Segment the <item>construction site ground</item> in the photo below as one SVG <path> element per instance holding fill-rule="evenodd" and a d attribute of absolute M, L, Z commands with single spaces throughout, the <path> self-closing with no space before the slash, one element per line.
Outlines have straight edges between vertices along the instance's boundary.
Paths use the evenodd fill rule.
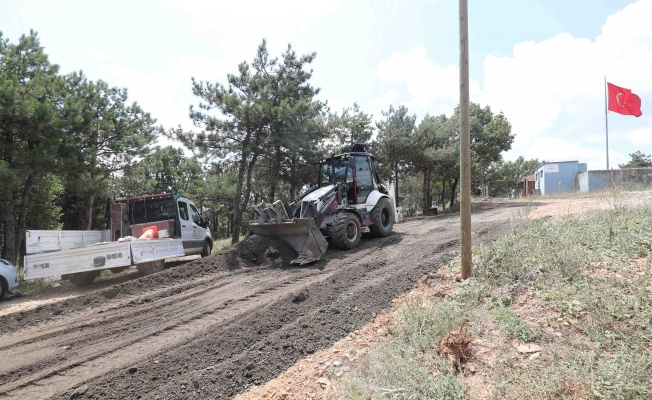
<path fill-rule="evenodd" d="M 393 235 L 381 239 L 364 236 L 360 247 L 350 252 L 330 248 L 321 261 L 305 267 L 288 266 L 295 254 L 285 243 L 271 238 L 254 236 L 227 251 L 201 259 L 175 260 L 162 272 L 144 277 L 133 268 L 119 274 L 104 276 L 87 288 L 77 288 L 66 282 L 56 283 L 31 296 L 14 296 L 0 303 L 0 399 L 194 399 L 321 398 L 329 382 L 323 377 L 325 368 L 351 347 L 366 348 L 384 333 L 383 318 L 395 299 L 414 288 L 423 277 L 433 273 L 459 253 L 459 214 L 408 218 L 395 226 Z M 554 218 L 577 206 L 584 212 L 600 205 L 599 200 L 575 198 L 567 199 L 476 202 L 472 219 L 472 239 L 475 246 L 506 234 L 516 218 Z"/>

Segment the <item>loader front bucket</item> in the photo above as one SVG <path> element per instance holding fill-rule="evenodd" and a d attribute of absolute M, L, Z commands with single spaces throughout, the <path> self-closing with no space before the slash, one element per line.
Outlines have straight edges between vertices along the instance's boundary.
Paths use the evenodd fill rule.
<path fill-rule="evenodd" d="M 254 234 L 268 236 L 276 237 L 286 242 L 298 253 L 298 257 L 290 262 L 293 264 L 303 265 L 318 260 L 326 251 L 328 244 L 326 240 L 312 219 L 302 219 L 296 218 L 292 220 L 287 220 L 279 223 L 275 222 L 267 223 L 250 223 L 250 228 Z"/>

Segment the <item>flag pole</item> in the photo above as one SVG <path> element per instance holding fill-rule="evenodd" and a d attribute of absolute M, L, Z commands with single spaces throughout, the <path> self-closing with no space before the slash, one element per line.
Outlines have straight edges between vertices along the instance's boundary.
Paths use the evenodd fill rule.
<path fill-rule="evenodd" d="M 606 74 L 604 77 L 605 99 L 605 121 L 606 143 L 606 169 L 609 170 L 609 156 L 608 151 L 609 153 L 608 136 L 608 92 L 607 87 Z"/>

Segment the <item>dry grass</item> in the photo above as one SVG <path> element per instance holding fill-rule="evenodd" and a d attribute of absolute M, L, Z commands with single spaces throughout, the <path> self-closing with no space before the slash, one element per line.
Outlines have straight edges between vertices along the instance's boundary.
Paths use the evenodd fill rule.
<path fill-rule="evenodd" d="M 328 391 L 329 398 L 345 399 L 633 399 L 652 398 L 652 271 L 650 255 L 652 240 L 652 208 L 647 200 L 632 201 L 627 193 L 602 193 L 588 213 L 580 215 L 570 211 L 557 218 L 533 221 L 528 214 L 514 222 L 514 233 L 490 245 L 475 249 L 473 277 L 463 282 L 454 282 L 458 264 L 449 265 L 421 281 L 416 292 L 398 306 L 399 322 L 391 328 L 387 339 L 361 356 L 347 373 L 336 379 Z M 466 320 L 465 340 L 472 340 L 457 365 L 451 366 L 437 344 L 459 326 Z"/>

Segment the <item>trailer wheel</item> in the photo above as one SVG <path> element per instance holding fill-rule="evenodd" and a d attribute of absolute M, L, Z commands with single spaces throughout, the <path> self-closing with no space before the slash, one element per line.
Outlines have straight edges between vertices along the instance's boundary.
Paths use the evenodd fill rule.
<path fill-rule="evenodd" d="M 75 273 L 68 275 L 67 279 L 76 286 L 81 287 L 87 286 L 91 284 L 99 274 L 99 271 L 87 271 L 83 272 Z"/>
<path fill-rule="evenodd" d="M 331 236 L 332 243 L 337 247 L 346 250 L 353 249 L 359 246 L 361 239 L 361 225 L 358 217 L 354 214 L 347 212 L 340 212 L 332 223 Z"/>
<path fill-rule="evenodd" d="M 373 237 L 385 237 L 391 234 L 393 227 L 392 209 L 389 200 L 384 197 L 379 200 L 371 212 L 371 220 L 375 223 L 369 227 Z"/>
<path fill-rule="evenodd" d="M 206 240 L 203 245 L 201 255 L 202 258 L 209 256 L 212 252 L 212 247 L 208 240 Z"/>
<path fill-rule="evenodd" d="M 137 265 L 137 269 L 142 272 L 148 275 L 163 271 L 165 268 L 165 260 L 155 260 L 157 261 L 153 261 L 140 264 Z"/>

